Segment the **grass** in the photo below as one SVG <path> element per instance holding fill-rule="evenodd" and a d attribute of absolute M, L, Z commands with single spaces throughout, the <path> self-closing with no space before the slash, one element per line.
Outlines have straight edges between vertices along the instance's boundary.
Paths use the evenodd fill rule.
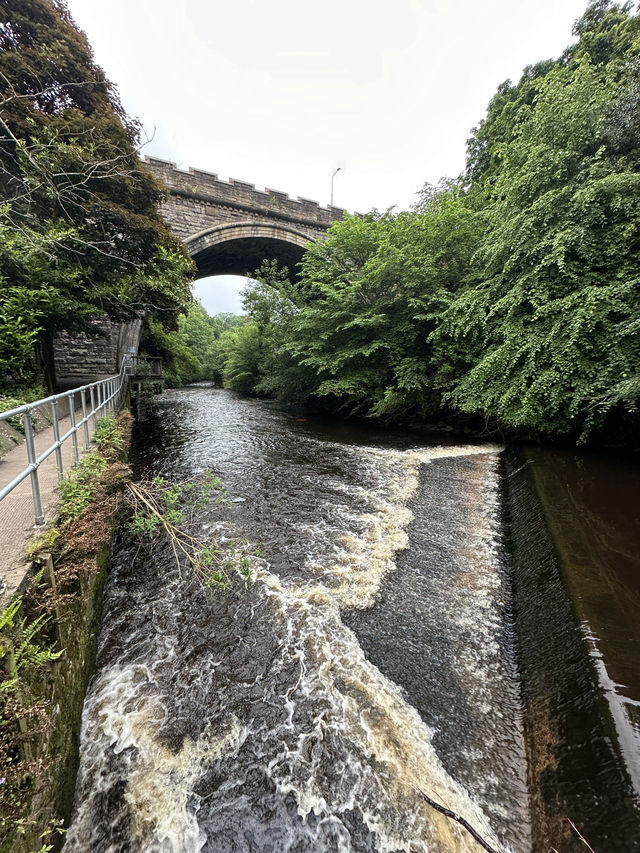
<path fill-rule="evenodd" d="M 56 527 L 52 527 L 36 537 L 25 549 L 25 556 L 30 560 L 34 560 L 37 556 L 54 548 L 60 537 L 60 530 Z"/>
<path fill-rule="evenodd" d="M 84 455 L 77 467 L 68 473 L 58 486 L 60 498 L 60 518 L 63 522 L 77 518 L 92 502 L 101 483 L 103 474 L 111 461 L 124 450 L 125 440 L 123 432 L 115 415 L 108 415 L 97 420 L 93 440 L 97 447 L 96 451 Z"/>
<path fill-rule="evenodd" d="M 69 473 L 60 483 L 58 487 L 60 498 L 60 519 L 65 520 L 77 518 L 90 504 L 100 483 L 101 477 L 108 464 L 107 459 L 101 453 L 95 452 L 83 456 L 78 467 Z"/>
<path fill-rule="evenodd" d="M 12 395 L 4 395 L 0 394 L 0 413 L 6 412 L 25 404 L 34 402 L 47 396 L 45 389 L 42 386 L 38 385 L 27 388 L 13 389 Z M 11 427 L 22 434 L 24 434 L 24 427 L 21 415 L 10 418 L 6 421 Z"/>
<path fill-rule="evenodd" d="M 98 419 L 94 433 L 93 440 L 101 452 L 111 456 L 114 452 L 119 453 L 124 449 L 124 438 L 115 415 L 108 415 Z"/>
<path fill-rule="evenodd" d="M 59 485 L 59 519 L 30 543 L 26 555 L 32 563 L 49 553 L 53 560 L 32 573 L 22 595 L 14 598 L 8 608 L 0 612 L 0 850 L 28 850 L 41 853 L 60 847 L 55 837 L 64 830 L 61 820 L 70 804 L 67 770 L 73 762 L 81 705 L 94 646 L 94 632 L 106 552 L 119 518 L 118 513 L 129 472 L 124 460 L 131 417 L 123 412 L 117 419 L 111 416 L 97 420 L 95 451 L 84 455 L 80 463 Z"/>

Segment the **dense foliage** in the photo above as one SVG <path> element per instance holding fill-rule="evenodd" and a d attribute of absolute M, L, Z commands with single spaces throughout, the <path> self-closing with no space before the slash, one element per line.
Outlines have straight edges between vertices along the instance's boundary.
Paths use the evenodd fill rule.
<path fill-rule="evenodd" d="M 632 7 L 601 0 L 590 3 L 574 29 L 575 41 L 561 56 L 526 68 L 518 84 L 502 83 L 468 144 L 467 170 L 459 178 L 424 188 L 414 210 L 349 217 L 331 227 L 327 240 L 309 246 L 295 282 L 272 262 L 265 262 L 245 292 L 245 318 L 211 317 L 196 303 L 186 316 L 190 263 L 156 213 L 161 191 L 137 160 L 138 127 L 128 119 L 60 0 L 2 0 L 0 26 L 0 183 L 5 202 L 0 208 L 0 317 L 5 332 L 0 347 L 0 373 L 17 377 L 37 342 L 41 348 L 58 330 L 85 330 L 101 312 L 119 320 L 143 313 L 148 318 L 144 346 L 150 354 L 162 356 L 171 383 L 210 379 L 244 393 L 258 393 L 390 421 L 470 417 L 490 428 L 533 435 L 628 442 L 640 423 L 640 315 L 638 270 L 640 206 L 640 19 Z"/>
<path fill-rule="evenodd" d="M 93 59 L 85 37 L 74 25 L 62 0 L 2 0 L 0 7 L 0 289 L 0 320 L 4 326 L 0 354 L 0 377 L 14 381 L 29 363 L 34 342 L 39 342 L 41 355 L 46 356 L 52 336 L 61 331 L 92 331 L 92 319 L 105 314 L 118 321 L 148 313 L 169 326 L 190 301 L 191 263 L 181 245 L 173 238 L 157 212 L 163 190 L 141 164 L 137 154 L 140 128 L 125 115 L 114 91 Z"/>
<path fill-rule="evenodd" d="M 493 429 L 511 429 L 523 434 L 629 442 L 637 426 L 640 391 L 640 172 L 640 20 L 630 7 L 599 0 L 590 4 L 573 31 L 577 41 L 559 58 L 527 68 L 518 84 L 502 83 L 469 142 L 467 172 L 457 180 L 425 188 L 414 211 L 350 217 L 330 228 L 328 239 L 308 247 L 296 286 L 269 264 L 258 273 L 244 300 L 249 319 L 227 343 L 225 384 L 243 392 L 272 394 L 286 400 L 314 400 L 334 409 L 392 420 L 471 417 Z"/>
<path fill-rule="evenodd" d="M 638 254 L 640 247 L 640 174 L 628 166 L 607 140 L 607 118 L 616 105 L 616 87 L 608 77 L 606 66 L 594 66 L 586 57 L 572 66 L 554 69 L 540 84 L 535 107 L 506 152 L 488 209 L 490 227 L 477 257 L 478 282 L 451 302 L 443 320 L 446 335 L 466 342 L 468 368 L 456 380 L 450 398 L 466 411 L 489 413 L 508 425 L 549 432 L 586 434 L 601 424 L 618 403 L 634 404 L 629 381 L 635 379 L 637 400 L 640 353 L 637 334 L 640 317 Z"/>
<path fill-rule="evenodd" d="M 243 318 L 232 314 L 222 313 L 210 317 L 199 302 L 193 301 L 186 315 L 179 317 L 176 329 L 167 329 L 159 322 L 151 320 L 144 331 L 141 342 L 141 351 L 147 355 L 163 358 L 163 374 L 169 386 L 176 386 L 199 381 L 212 381 L 222 385 L 224 367 L 229 353 L 234 332 L 243 322 Z"/>
<path fill-rule="evenodd" d="M 640 390 L 638 328 L 640 318 L 638 255 L 640 247 L 640 176 L 638 172 L 639 40 L 638 18 L 629 9 L 602 2 L 592 4 L 574 29 L 580 40 L 555 64 L 545 63 L 539 77 L 525 76 L 519 87 L 510 87 L 511 105 L 523 91 L 526 95 L 516 115 L 492 108 L 470 144 L 470 169 L 486 197 L 487 230 L 474 261 L 476 281 L 453 300 L 444 315 L 438 337 L 444 356 L 453 340 L 467 363 L 449 373 L 448 399 L 465 411 L 489 415 L 505 425 L 533 431 L 584 438 L 595 429 L 634 422 Z M 511 125 L 510 133 L 496 138 L 495 126 Z M 482 157 L 489 162 L 485 172 L 479 169 Z M 491 107 L 505 100 L 501 91 Z"/>

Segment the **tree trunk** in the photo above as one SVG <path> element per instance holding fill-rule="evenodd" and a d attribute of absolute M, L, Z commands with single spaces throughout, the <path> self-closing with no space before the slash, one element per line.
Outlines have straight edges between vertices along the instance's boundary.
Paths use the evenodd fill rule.
<path fill-rule="evenodd" d="M 55 393 L 57 388 L 57 383 L 53 343 L 53 338 L 51 334 L 43 330 L 38 337 L 35 347 L 36 364 L 43 377 L 46 388 L 49 394 Z"/>

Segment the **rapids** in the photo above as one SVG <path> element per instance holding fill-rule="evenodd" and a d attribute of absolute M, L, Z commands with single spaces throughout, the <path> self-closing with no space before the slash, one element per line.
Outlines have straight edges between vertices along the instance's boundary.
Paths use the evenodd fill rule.
<path fill-rule="evenodd" d="M 123 535 L 116 545 L 106 592 L 97 666 L 85 703 L 75 807 L 64 851 L 256 853 L 477 851 L 479 847 L 462 827 L 431 809 L 417 796 L 419 790 L 465 818 L 496 849 L 527 853 L 532 849 L 522 708 L 508 570 L 501 533 L 499 447 L 487 444 L 460 444 L 445 435 L 393 433 L 309 421 L 269 404 L 211 388 L 194 387 L 163 393 L 153 417 L 139 426 L 133 457 L 136 478 L 189 479 L 210 468 L 225 482 L 231 502 L 206 509 L 196 520 L 197 533 L 225 542 L 246 538 L 252 546 L 264 545 L 263 556 L 254 558 L 252 582 L 223 592 L 204 591 L 175 561 L 167 545 L 150 554 Z"/>

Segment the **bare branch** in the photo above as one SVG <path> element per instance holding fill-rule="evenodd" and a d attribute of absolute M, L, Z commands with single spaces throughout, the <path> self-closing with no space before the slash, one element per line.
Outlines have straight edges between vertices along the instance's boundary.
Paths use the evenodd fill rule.
<path fill-rule="evenodd" d="M 429 805 L 443 815 L 457 822 L 466 829 L 479 844 L 489 853 L 500 853 L 488 843 L 464 818 L 433 800 L 420 790 L 416 789 L 419 796 Z"/>
<path fill-rule="evenodd" d="M 594 849 L 591 846 L 578 829 L 575 824 L 571 819 L 567 818 L 568 822 L 571 826 L 579 838 L 588 849 L 591 853 L 595 853 Z"/>

